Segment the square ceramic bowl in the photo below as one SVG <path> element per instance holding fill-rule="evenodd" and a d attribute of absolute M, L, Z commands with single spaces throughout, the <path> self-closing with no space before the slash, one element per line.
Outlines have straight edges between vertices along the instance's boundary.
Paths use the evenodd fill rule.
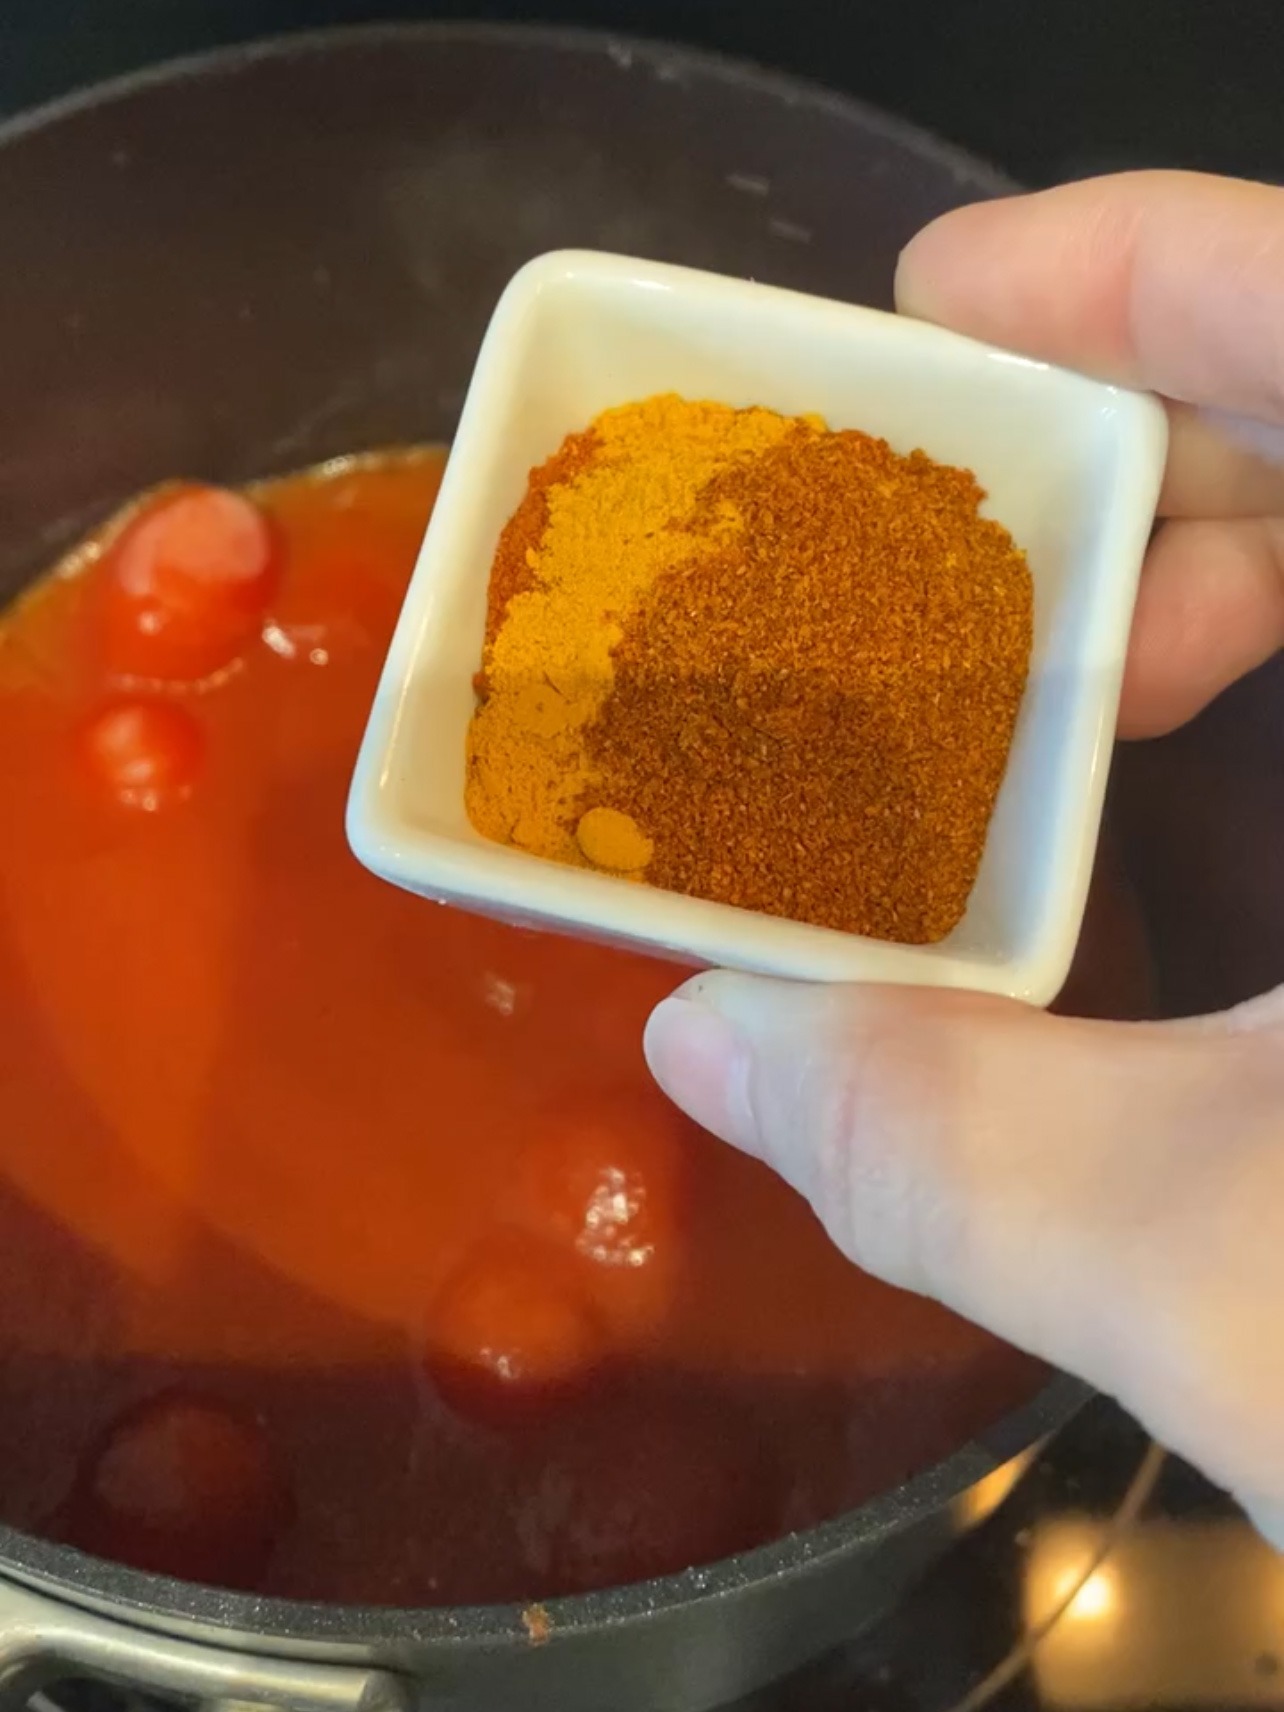
<path fill-rule="evenodd" d="M 509 284 L 492 318 L 474 373 L 442 487 L 386 662 L 352 783 L 347 832 L 357 857 L 379 876 L 427 897 L 528 925 L 568 931 L 686 961 L 808 979 L 913 982 L 979 989 L 1046 1004 L 1065 980 L 1076 944 L 1095 850 L 1137 576 L 1154 514 L 1166 448 L 1166 421 L 1157 401 L 1006 353 L 912 320 L 729 278 L 597 253 L 562 252 L 532 261 Z M 759 914 L 548 861 L 481 838 L 464 813 L 465 746 L 483 640 L 489 570 L 500 532 L 523 496 L 529 472 L 603 409 L 666 391 L 791 414 L 820 413 L 832 428 L 858 428 L 975 472 L 989 496 L 986 508 L 1026 550 L 1035 585 L 1032 671 L 976 885 L 964 919 L 945 941 L 928 947 L 892 944 Z"/>

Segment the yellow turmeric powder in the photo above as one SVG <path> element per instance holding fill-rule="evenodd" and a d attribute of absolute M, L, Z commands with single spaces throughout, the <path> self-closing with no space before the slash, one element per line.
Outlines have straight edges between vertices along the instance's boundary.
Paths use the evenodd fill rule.
<path fill-rule="evenodd" d="M 576 828 L 576 840 L 582 853 L 593 866 L 618 874 L 640 873 L 647 867 L 654 853 L 654 843 L 642 830 L 632 816 L 607 806 L 589 808 L 581 817 Z"/>
<path fill-rule="evenodd" d="M 466 807 L 473 825 L 486 836 L 564 861 L 582 864 L 585 859 L 575 836 L 580 800 L 592 781 L 582 737 L 611 688 L 611 652 L 622 634 L 621 623 L 659 576 L 708 546 L 706 541 L 669 531 L 666 525 L 690 512 L 704 484 L 739 457 L 767 450 L 791 432 L 796 424 L 774 413 L 661 396 L 604 413 L 586 434 L 574 436 L 532 478 L 532 493 L 503 532 L 492 575 L 490 625 L 479 687 L 483 697 L 469 732 Z"/>

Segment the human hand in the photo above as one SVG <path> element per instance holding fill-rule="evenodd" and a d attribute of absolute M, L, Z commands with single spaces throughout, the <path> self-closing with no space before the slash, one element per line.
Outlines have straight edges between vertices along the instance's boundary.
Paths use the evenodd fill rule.
<path fill-rule="evenodd" d="M 671 1097 L 709 1130 L 774 1167 L 809 1199 L 842 1251 L 875 1275 L 938 1300 L 1119 1398 L 1153 1433 L 1236 1494 L 1265 1534 L 1284 1550 L 1284 988 L 1225 1015 L 1160 1025 L 1059 1019 L 1009 1002 L 924 989 L 818 988 L 717 973 L 695 978 L 655 1011 L 645 1041 L 652 1072 Z M 1189 719 L 1221 690 L 1284 645 L 1284 467 L 1284 309 L 1284 190 L 1182 174 L 1127 174 L 957 211 L 930 225 L 902 254 L 896 288 L 901 310 L 1055 362 L 1160 392 L 1171 401 L 1172 441 L 1157 533 L 1144 569 L 1124 685 L 1120 732 L 1155 736 Z"/>

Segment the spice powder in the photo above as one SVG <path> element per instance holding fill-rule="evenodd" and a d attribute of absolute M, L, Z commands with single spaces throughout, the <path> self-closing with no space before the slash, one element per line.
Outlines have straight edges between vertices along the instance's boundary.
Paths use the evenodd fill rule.
<path fill-rule="evenodd" d="M 978 514 L 984 495 L 973 475 L 854 431 L 829 432 L 821 421 L 661 396 L 605 413 L 532 474 L 525 498 L 502 534 L 491 577 L 485 650 L 468 742 L 467 811 L 479 832 L 545 857 L 642 877 L 654 885 L 825 926 L 910 943 L 936 942 L 959 922 L 976 875 L 1028 671 L 1032 637 L 1032 582 L 1024 556 L 1003 526 Z"/>

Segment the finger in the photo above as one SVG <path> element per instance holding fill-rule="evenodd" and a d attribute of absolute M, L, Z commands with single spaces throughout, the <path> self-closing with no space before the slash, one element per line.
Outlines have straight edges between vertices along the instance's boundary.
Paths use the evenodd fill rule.
<path fill-rule="evenodd" d="M 1189 720 L 1223 690 L 1284 647 L 1284 522 L 1276 518 L 1227 522 L 1176 521 L 1165 524 L 1151 545 L 1141 577 L 1120 706 L 1119 731 L 1123 737 L 1151 737 L 1174 729 Z"/>
<path fill-rule="evenodd" d="M 1090 180 L 1026 196 L 970 205 L 941 217 L 914 238 L 899 259 L 897 305 L 904 311 L 1035 356 L 1188 402 L 1284 424 L 1284 189 L 1186 173 L 1146 172 Z"/>
<path fill-rule="evenodd" d="M 1284 1283 L 1284 1154 L 1279 1147 L 1284 1055 L 1266 1014 L 1255 1025 L 1198 1030 L 1064 1021 L 1005 1002 L 923 990 L 817 988 L 717 974 L 698 978 L 657 1010 L 647 1030 L 647 1055 L 658 1081 L 698 1122 L 775 1167 L 808 1198 L 843 1251 L 878 1276 L 935 1298 L 1039 1356 L 1077 1372 L 1119 1398 L 1156 1433 L 1223 1483 L 1266 1504 L 1284 1499 L 1284 1341 L 1276 1311 Z"/>
<path fill-rule="evenodd" d="M 1246 517 L 1284 516 L 1284 431 L 1182 404 L 1170 404 L 1168 458 L 1158 508 L 1160 516 L 1211 519 Z M 1284 305 L 1284 279 L 1281 280 L 1281 300 Z"/>

